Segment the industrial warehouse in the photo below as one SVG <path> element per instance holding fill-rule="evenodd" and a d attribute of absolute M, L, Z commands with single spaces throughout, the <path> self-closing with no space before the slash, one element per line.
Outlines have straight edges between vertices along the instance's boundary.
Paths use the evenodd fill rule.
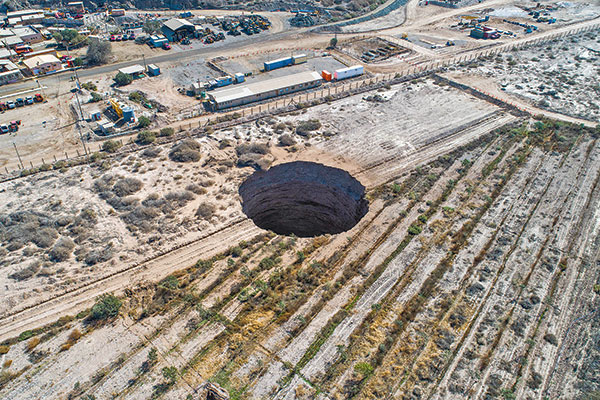
<path fill-rule="evenodd" d="M 323 79 L 319 73 L 312 71 L 307 71 L 294 74 L 245 85 L 228 88 L 215 91 L 208 94 L 209 98 L 210 108 L 217 110 L 238 106 L 279 96 L 320 86 Z"/>

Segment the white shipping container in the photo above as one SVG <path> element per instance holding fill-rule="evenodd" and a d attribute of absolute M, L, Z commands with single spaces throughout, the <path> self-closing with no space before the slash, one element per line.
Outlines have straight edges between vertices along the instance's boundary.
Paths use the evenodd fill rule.
<path fill-rule="evenodd" d="M 307 62 L 307 55 L 305 54 L 297 54 L 299 55 L 294 55 L 292 56 L 292 60 L 294 65 L 303 63 Z"/>
<path fill-rule="evenodd" d="M 334 78 L 335 80 L 339 80 L 346 79 L 361 75 L 364 73 L 364 68 L 360 65 L 355 65 L 357 66 L 353 66 L 337 70 L 334 73 Z"/>

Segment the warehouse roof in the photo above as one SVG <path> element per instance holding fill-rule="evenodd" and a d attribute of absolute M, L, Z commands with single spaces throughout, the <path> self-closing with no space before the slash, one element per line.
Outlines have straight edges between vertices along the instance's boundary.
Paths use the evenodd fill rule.
<path fill-rule="evenodd" d="M 130 75 L 135 74 L 143 73 L 144 71 L 144 67 L 138 64 L 130 66 L 119 69 L 119 72 Z"/>
<path fill-rule="evenodd" d="M 183 19 L 174 18 L 165 22 L 164 25 L 166 27 L 173 31 L 177 31 L 179 29 L 183 27 L 189 26 L 193 29 L 195 29 L 193 24 L 188 21 Z"/>
<path fill-rule="evenodd" d="M 273 91 L 292 86 L 319 81 L 323 78 L 315 71 L 306 71 L 303 72 L 262 81 L 248 84 L 241 86 L 237 86 L 214 91 L 210 95 L 216 103 L 221 103 Z"/>
<path fill-rule="evenodd" d="M 15 51 L 6 49 L 0 48 L 0 59 L 6 59 L 10 57 L 11 56 L 16 56 L 16 52 Z"/>
<path fill-rule="evenodd" d="M 8 60 L 0 60 L 0 71 L 4 71 L 2 72 L 17 70 L 19 69 L 14 63 Z"/>

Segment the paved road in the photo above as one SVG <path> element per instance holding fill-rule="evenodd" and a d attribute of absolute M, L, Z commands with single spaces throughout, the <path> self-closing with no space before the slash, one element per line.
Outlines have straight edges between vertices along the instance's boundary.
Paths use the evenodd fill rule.
<path fill-rule="evenodd" d="M 200 56 L 204 58 L 211 58 L 217 56 L 225 51 L 249 49 L 259 44 L 271 41 L 282 40 L 296 35 L 302 30 L 291 30 L 276 33 L 249 37 L 228 42 L 219 43 L 215 46 L 178 51 L 167 51 L 163 54 L 146 58 L 146 64 L 159 64 L 198 58 Z M 46 86 L 51 87 L 55 86 L 60 81 L 67 80 L 72 75 L 69 71 L 57 74 L 43 77 L 0 87 L 0 96 L 31 89 L 37 87 L 37 81 Z M 86 69 L 77 70 L 79 78 L 88 78 L 109 73 L 128 66 L 143 63 L 143 58 Z"/>

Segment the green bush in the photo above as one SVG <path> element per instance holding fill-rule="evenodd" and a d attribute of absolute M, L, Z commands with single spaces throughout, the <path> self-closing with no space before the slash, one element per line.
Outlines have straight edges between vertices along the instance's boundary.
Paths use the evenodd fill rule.
<path fill-rule="evenodd" d="M 136 142 L 137 143 L 141 145 L 147 145 L 153 143 L 156 139 L 156 135 L 154 132 L 148 131 L 142 131 L 137 135 Z M 141 122 L 141 117 L 140 119 L 140 124 Z"/>
<path fill-rule="evenodd" d="M 162 370 L 163 377 L 164 377 L 168 384 L 174 384 L 177 379 L 177 376 L 178 372 L 176 367 L 164 367 Z"/>
<path fill-rule="evenodd" d="M 172 136 L 174 133 L 174 129 L 171 127 L 164 127 L 166 128 L 162 128 L 159 133 L 159 136 L 163 137 L 166 136 Z"/>
<path fill-rule="evenodd" d="M 420 226 L 412 224 L 408 229 L 408 233 L 412 235 L 417 235 L 421 233 L 422 232 L 422 228 Z"/>
<path fill-rule="evenodd" d="M 90 82 L 85 82 L 81 84 L 81 86 L 82 88 L 87 90 L 91 92 L 92 91 L 97 91 L 97 87 L 94 83 Z"/>
<path fill-rule="evenodd" d="M 117 85 L 120 86 L 125 86 L 131 83 L 132 83 L 133 80 L 131 76 L 123 73 L 122 72 L 118 72 L 114 79 Z"/>
<path fill-rule="evenodd" d="M 142 92 L 138 91 L 134 91 L 129 94 L 129 100 L 139 103 L 146 102 L 147 100 L 145 96 Z"/>
<path fill-rule="evenodd" d="M 174 276 L 170 275 L 165 278 L 159 282 L 159 286 L 165 287 L 166 288 L 170 290 L 174 290 L 178 288 L 179 287 L 179 283 L 178 279 Z"/>
<path fill-rule="evenodd" d="M 104 99 L 103 98 L 99 93 L 98 93 L 94 91 L 91 92 L 91 97 L 89 101 L 89 102 L 93 103 L 98 102 Z"/>
<path fill-rule="evenodd" d="M 374 369 L 372 365 L 366 362 L 360 362 L 355 365 L 354 370 L 355 372 L 359 374 L 364 378 L 368 377 L 369 376 L 373 373 Z"/>
<path fill-rule="evenodd" d="M 108 152 L 109 153 L 113 153 L 117 151 L 121 146 L 120 142 L 113 140 L 106 140 L 102 145 L 102 151 Z"/>
<path fill-rule="evenodd" d="M 138 120 L 138 127 L 140 128 L 144 128 L 148 127 L 151 123 L 151 121 L 148 117 L 144 116 L 140 116 Z"/>
<path fill-rule="evenodd" d="M 107 293 L 100 296 L 92 308 L 90 315 L 90 319 L 95 320 L 104 320 L 115 317 L 117 316 L 122 305 L 122 301 L 112 294 Z"/>

